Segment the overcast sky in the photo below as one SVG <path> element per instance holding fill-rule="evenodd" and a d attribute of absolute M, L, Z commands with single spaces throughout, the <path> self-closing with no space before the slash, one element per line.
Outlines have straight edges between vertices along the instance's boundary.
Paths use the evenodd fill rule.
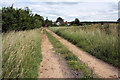
<path fill-rule="evenodd" d="M 20 8 L 29 7 L 35 15 L 35 13 L 37 13 L 45 18 L 48 17 L 48 19 L 50 19 L 54 21 L 55 21 L 57 17 L 61 17 L 66 21 L 72 21 L 76 18 L 80 19 L 80 21 L 116 21 L 118 18 L 118 4 L 119 0 L 99 0 L 101 1 L 97 0 L 3 0 L 5 1 L 1 0 L 0 1 L 0 2 L 2 1 L 1 5 L 0 3 L 0 8 L 5 6 L 9 6 L 13 3 L 14 3 L 14 7 L 16 8 Z"/>

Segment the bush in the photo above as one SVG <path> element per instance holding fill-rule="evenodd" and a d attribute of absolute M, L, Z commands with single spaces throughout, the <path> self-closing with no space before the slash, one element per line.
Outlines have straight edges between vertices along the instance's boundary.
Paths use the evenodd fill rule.
<path fill-rule="evenodd" d="M 30 29 L 39 28 L 43 25 L 44 20 L 42 16 L 35 14 L 37 15 L 33 15 L 27 6 L 25 9 L 17 9 L 13 8 L 13 4 L 11 7 L 3 7 L 2 10 L 2 32 L 5 32 L 15 30 L 15 31 L 26 30 Z"/>

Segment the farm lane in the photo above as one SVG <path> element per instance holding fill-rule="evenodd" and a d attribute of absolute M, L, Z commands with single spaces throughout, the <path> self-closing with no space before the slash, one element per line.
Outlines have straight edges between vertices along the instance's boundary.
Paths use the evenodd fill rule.
<path fill-rule="evenodd" d="M 110 65 L 98 59 L 93 56 L 92 56 L 86 52 L 85 52 L 81 50 L 77 47 L 71 43 L 64 39 L 60 37 L 51 31 L 47 29 L 45 29 L 49 32 L 55 37 L 68 48 L 71 52 L 77 56 L 79 56 L 77 57 L 92 69 L 94 73 L 98 75 L 98 77 L 103 78 L 118 78 L 118 69 L 117 69 Z"/>
<path fill-rule="evenodd" d="M 42 38 L 42 48 L 41 46 L 42 50 L 42 61 L 39 68 L 39 74 L 38 78 L 74 78 L 74 77 L 67 66 L 62 58 L 57 55 L 55 55 L 53 49 L 52 51 L 53 47 L 51 43 L 50 43 L 48 38 L 45 33 L 44 35 L 42 30 L 41 32 Z"/>

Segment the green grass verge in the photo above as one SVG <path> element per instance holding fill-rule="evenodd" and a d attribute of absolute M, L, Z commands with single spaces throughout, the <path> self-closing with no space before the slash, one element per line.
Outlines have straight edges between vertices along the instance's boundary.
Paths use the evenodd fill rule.
<path fill-rule="evenodd" d="M 3 57 L 2 64 L 2 78 L 37 78 L 38 74 L 38 70 L 40 63 L 42 59 L 41 50 L 41 39 L 40 30 L 38 29 L 33 29 L 35 30 L 31 30 L 15 32 L 14 31 L 12 32 L 3 34 L 3 38 L 2 43 L 3 46 L 2 51 L 2 59 Z"/>
<path fill-rule="evenodd" d="M 47 35 L 54 48 L 54 51 L 55 49 L 56 53 L 60 53 L 63 58 L 67 61 L 68 66 L 72 68 L 73 70 L 80 71 L 84 74 L 83 75 L 81 78 L 93 78 L 93 74 L 91 70 L 89 69 L 88 68 L 86 65 L 81 62 L 80 61 L 77 56 L 76 57 L 73 53 L 72 55 L 72 52 L 67 49 L 64 45 L 53 36 L 48 32 L 44 29 L 44 31 Z"/>

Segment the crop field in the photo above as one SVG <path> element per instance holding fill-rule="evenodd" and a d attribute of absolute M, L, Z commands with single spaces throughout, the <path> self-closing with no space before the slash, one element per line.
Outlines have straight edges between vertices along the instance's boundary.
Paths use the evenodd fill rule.
<path fill-rule="evenodd" d="M 117 12 L 118 8 L 118 1 L 107 1 L 103 0 L 102 3 L 96 2 L 88 2 L 80 0 L 84 3 L 78 1 L 72 2 L 74 1 L 66 1 L 54 0 L 56 1 L 48 0 L 47 2 L 36 0 L 31 0 L 28 2 L 22 2 L 10 1 L 9 5 L 7 0 L 5 1 L 0 8 L 0 54 L 0 79 L 23 79 L 21 78 L 30 79 L 42 79 L 46 78 L 51 79 L 63 78 L 67 79 L 72 78 L 86 80 L 93 80 L 93 78 L 108 79 L 108 78 L 115 79 L 119 78 L 120 64 L 119 58 L 120 56 L 120 29 L 119 25 L 120 21 L 120 17 Z"/>
<path fill-rule="evenodd" d="M 3 33 L 2 46 L 2 59 L 3 57 L 2 64 L 2 78 L 36 78 L 38 75 L 38 66 L 39 66 L 42 59 L 41 54 L 41 40 L 40 29 L 33 29 L 35 30 L 19 31 L 18 32 L 12 31 L 8 33 Z"/>
<path fill-rule="evenodd" d="M 108 63 L 113 65 L 113 66 L 117 67 L 119 66 L 118 61 L 119 52 L 118 54 L 119 47 L 118 40 L 119 36 L 118 38 L 118 24 L 106 24 L 102 25 L 98 24 L 93 24 L 95 25 L 87 25 L 79 27 L 75 27 L 73 26 L 74 27 L 62 28 L 56 28 L 55 30 L 55 27 L 51 28 L 55 33 L 71 42 L 72 43 L 85 51 L 86 51 L 96 57 Z"/>

